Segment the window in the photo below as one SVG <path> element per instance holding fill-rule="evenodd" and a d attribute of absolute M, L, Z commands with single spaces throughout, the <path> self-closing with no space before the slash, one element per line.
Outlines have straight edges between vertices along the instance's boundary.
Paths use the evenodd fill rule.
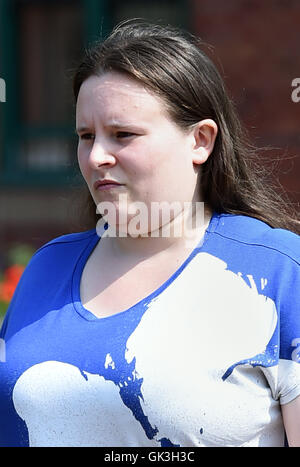
<path fill-rule="evenodd" d="M 73 119 L 74 112 L 71 90 L 71 70 L 82 51 L 84 42 L 83 4 L 79 1 L 62 1 L 4 0 L 5 8 L 3 21 L 8 20 L 5 32 L 5 47 L 0 43 L 1 49 L 4 48 L 4 59 L 1 68 L 7 70 L 7 102 L 2 105 L 1 111 L 5 137 L 2 136 L 1 181 L 27 183 L 51 181 L 56 182 L 58 177 L 74 171 L 76 166 L 76 144 Z"/>
<path fill-rule="evenodd" d="M 89 42 L 104 36 L 110 31 L 113 25 L 124 19 L 135 17 L 142 17 L 149 20 L 157 20 L 185 26 L 189 2 L 181 0 L 14 0 L 0 0 L 0 78 L 6 80 L 6 103 L 0 103 L 0 185 L 57 185 L 64 182 L 69 174 L 74 181 L 74 175 L 79 173 L 76 158 L 76 149 L 77 141 L 74 130 L 74 119 L 75 115 L 71 85 L 71 70 L 75 67 L 84 48 Z"/>
<path fill-rule="evenodd" d="M 58 170 L 72 164 L 73 158 L 73 148 L 70 138 L 70 119 L 72 115 L 72 100 L 70 83 L 66 74 L 71 65 L 72 60 L 80 50 L 82 42 L 82 27 L 80 5 L 75 2 L 71 4 L 62 2 L 30 3 L 22 1 L 17 3 L 17 15 L 19 26 L 19 39 L 17 48 L 19 52 L 19 68 L 22 79 L 20 85 L 20 118 L 22 125 L 22 137 L 19 163 L 21 169 L 39 171 Z"/>

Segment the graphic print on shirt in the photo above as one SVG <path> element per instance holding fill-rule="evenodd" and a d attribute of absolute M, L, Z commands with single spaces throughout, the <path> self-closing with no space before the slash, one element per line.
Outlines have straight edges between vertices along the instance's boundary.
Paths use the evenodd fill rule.
<path fill-rule="evenodd" d="M 260 423 L 268 423 L 270 415 L 263 396 L 259 401 L 255 391 L 243 386 L 243 380 L 247 371 L 243 364 L 271 366 L 276 362 L 268 357 L 276 355 L 276 344 L 271 340 L 277 325 L 277 315 L 274 302 L 244 280 L 240 275 L 228 270 L 225 262 L 207 253 L 198 253 L 179 275 L 158 295 L 148 304 L 138 324 L 130 335 L 125 336 L 121 354 L 111 352 L 103 355 L 103 366 L 96 375 L 68 363 L 56 361 L 46 361 L 30 367 L 19 378 L 14 386 L 13 397 L 15 409 L 27 426 L 31 446 L 74 446 L 78 445 L 95 446 L 138 446 L 170 446 L 215 445 L 219 440 L 229 444 L 245 429 L 238 423 L 249 416 L 249 408 L 255 406 L 261 418 Z M 237 419 L 232 425 L 234 432 L 225 434 L 223 420 Z M 242 386 L 230 383 L 237 377 L 241 378 Z M 269 390 L 266 386 L 265 397 L 269 397 Z M 263 377 L 256 372 L 255 379 Z"/>

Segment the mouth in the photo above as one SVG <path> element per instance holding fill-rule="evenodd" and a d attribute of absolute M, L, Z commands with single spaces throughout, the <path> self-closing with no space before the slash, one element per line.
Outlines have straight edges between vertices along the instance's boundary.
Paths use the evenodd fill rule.
<path fill-rule="evenodd" d="M 123 186 L 123 185 L 113 180 L 99 180 L 94 183 L 94 190 L 99 191 L 100 191 L 117 188 Z"/>

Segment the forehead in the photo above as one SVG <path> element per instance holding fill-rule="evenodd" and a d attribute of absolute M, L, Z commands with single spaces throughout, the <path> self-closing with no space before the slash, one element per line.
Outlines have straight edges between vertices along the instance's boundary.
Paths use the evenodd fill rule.
<path fill-rule="evenodd" d="M 165 107 L 161 100 L 147 89 L 143 84 L 132 78 L 120 73 L 112 72 L 107 72 L 99 77 L 97 76 L 90 76 L 81 86 L 77 102 L 77 115 L 87 118 L 93 114 L 103 118 L 118 119 L 121 117 L 135 117 L 135 119 L 143 118 L 152 120 L 156 116 L 166 114 Z"/>

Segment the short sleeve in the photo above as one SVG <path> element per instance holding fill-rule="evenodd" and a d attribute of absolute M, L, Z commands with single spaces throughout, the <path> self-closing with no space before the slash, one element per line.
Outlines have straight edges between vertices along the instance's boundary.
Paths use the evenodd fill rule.
<path fill-rule="evenodd" d="M 290 402 L 300 395 L 300 271 L 299 254 L 293 254 L 295 255 L 281 254 L 275 258 L 270 298 L 274 299 L 277 315 L 277 325 L 270 343 L 272 348 L 272 358 L 269 364 L 261 368 L 267 380 L 272 393 L 273 398 L 281 404 L 286 404 Z M 298 236 L 296 243 L 298 248 L 300 243 Z"/>
<path fill-rule="evenodd" d="M 278 377 L 277 396 L 281 404 L 286 404 L 296 398 L 300 393 L 300 267 L 298 262 L 289 260 L 281 274 L 281 281 L 278 287 L 279 292 L 277 305 L 279 310 L 279 316 L 280 334 L 279 339 L 280 345 L 278 367 Z"/>
<path fill-rule="evenodd" d="M 281 404 L 285 404 L 290 402 L 300 395 L 300 366 L 299 362 L 281 359 L 279 360 L 278 375 L 278 397 Z M 300 351 L 300 347 L 298 350 Z"/>

